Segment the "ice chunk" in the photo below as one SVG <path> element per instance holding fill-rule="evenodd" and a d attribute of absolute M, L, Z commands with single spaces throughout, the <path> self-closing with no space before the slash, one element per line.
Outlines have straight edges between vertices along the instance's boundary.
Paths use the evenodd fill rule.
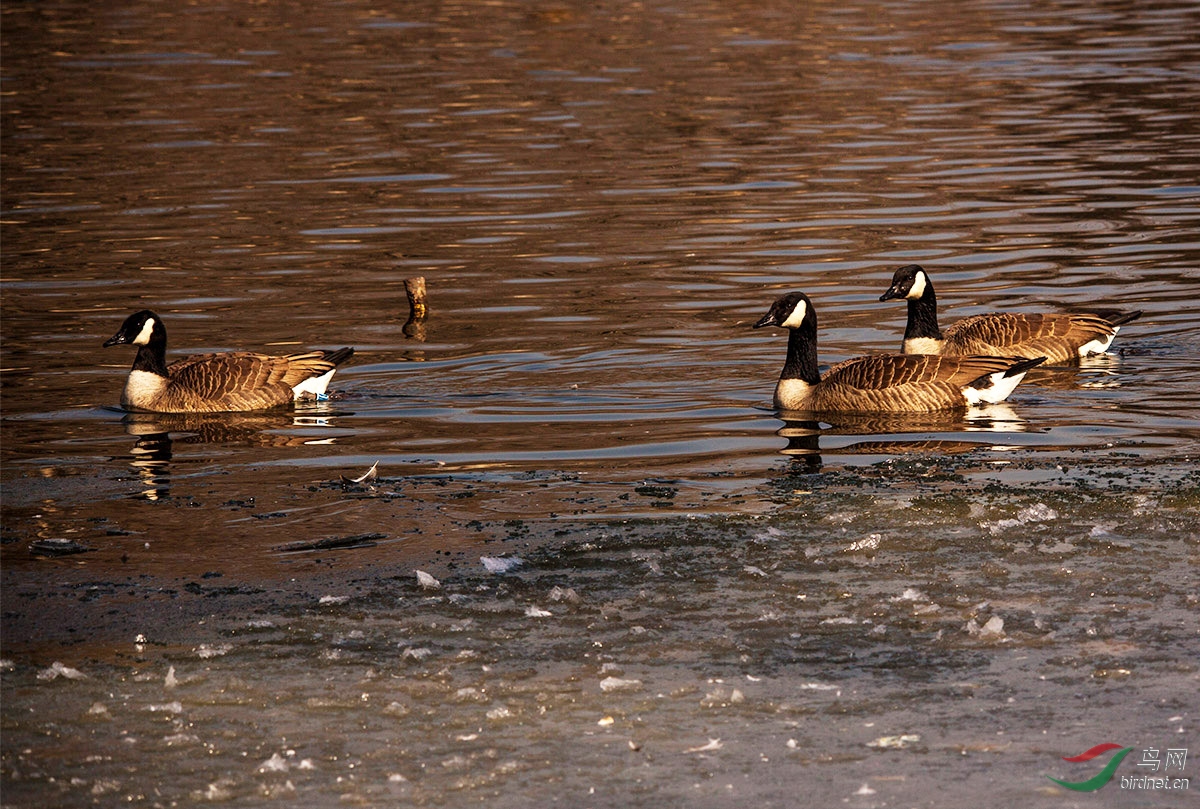
<path fill-rule="evenodd" d="M 719 738 L 710 738 L 706 744 L 700 746 L 689 748 L 684 751 L 687 753 L 694 753 L 712 751 L 722 749 L 723 746 Z"/>
<path fill-rule="evenodd" d="M 524 561 L 517 557 L 496 557 L 484 556 L 479 558 L 486 570 L 491 573 L 498 574 L 506 573 L 522 565 Z"/>
<path fill-rule="evenodd" d="M 547 610 L 545 610 L 535 605 L 530 605 L 526 608 L 525 613 L 526 617 L 541 618 L 548 617 L 552 617 L 553 613 Z"/>
<path fill-rule="evenodd" d="M 276 752 L 268 759 L 258 766 L 257 772 L 261 773 L 276 772 L 285 772 L 289 770 L 290 766 L 286 759 Z"/>
<path fill-rule="evenodd" d="M 882 539 L 882 535 L 878 533 L 873 533 L 862 539 L 851 543 L 845 548 L 849 552 L 853 552 L 865 550 L 874 550 L 878 548 Z"/>
<path fill-rule="evenodd" d="M 37 679 L 42 680 L 53 680 L 62 677 L 67 679 L 76 680 L 86 679 L 88 676 L 77 669 L 66 666 L 60 662 L 56 661 L 48 668 L 37 673 Z"/>
<path fill-rule="evenodd" d="M 982 639 L 992 639 L 1004 636 L 1004 620 L 998 616 L 991 616 L 981 627 L 973 618 L 968 621 L 965 627 L 965 631 L 970 635 L 979 637 Z"/>
<path fill-rule="evenodd" d="M 637 690 L 641 688 L 642 682 L 637 679 L 626 679 L 613 676 L 609 676 L 600 681 L 600 688 L 602 692 L 625 691 Z"/>
<path fill-rule="evenodd" d="M 920 741 L 920 736 L 917 734 L 904 734 L 898 735 L 880 737 L 873 741 L 869 742 L 867 746 L 878 749 L 902 749 Z"/>

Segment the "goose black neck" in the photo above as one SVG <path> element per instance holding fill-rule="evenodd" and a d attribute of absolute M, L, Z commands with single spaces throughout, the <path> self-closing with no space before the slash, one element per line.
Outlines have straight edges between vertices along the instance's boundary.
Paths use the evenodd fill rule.
<path fill-rule="evenodd" d="M 138 347 L 138 351 L 131 370 L 148 372 L 164 377 L 168 375 L 165 356 L 166 350 L 166 340 L 155 335 L 147 344 Z"/>
<path fill-rule="evenodd" d="M 938 326 L 936 297 L 932 285 L 927 285 L 924 294 L 919 298 L 907 300 L 907 323 L 904 339 L 925 338 L 942 339 L 943 336 Z"/>
<path fill-rule="evenodd" d="M 799 379 L 809 384 L 817 384 L 820 380 L 817 351 L 816 324 L 808 320 L 799 327 L 790 330 L 787 355 L 780 379 Z"/>

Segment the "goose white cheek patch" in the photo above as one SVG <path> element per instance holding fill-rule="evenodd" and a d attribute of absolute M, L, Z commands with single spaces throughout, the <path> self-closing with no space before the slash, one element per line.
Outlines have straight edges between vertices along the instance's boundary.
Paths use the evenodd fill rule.
<path fill-rule="evenodd" d="M 918 272 L 915 276 L 912 286 L 905 299 L 920 299 L 924 294 L 926 287 L 926 277 L 924 272 Z"/>
<path fill-rule="evenodd" d="M 787 319 L 780 324 L 788 328 L 798 328 L 804 320 L 807 310 L 806 301 L 800 300 Z"/>
<path fill-rule="evenodd" d="M 132 341 L 134 345 L 146 345 L 149 343 L 155 324 L 154 318 L 148 318 L 137 337 Z"/>

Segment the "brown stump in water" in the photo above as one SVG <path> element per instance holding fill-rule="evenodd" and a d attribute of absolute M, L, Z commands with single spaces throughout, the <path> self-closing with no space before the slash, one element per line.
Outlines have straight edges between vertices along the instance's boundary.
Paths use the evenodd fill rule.
<path fill-rule="evenodd" d="M 405 280 L 405 288 L 410 307 L 410 315 L 403 328 L 404 334 L 408 337 L 420 341 L 424 341 L 426 337 L 426 328 L 424 322 L 427 313 L 426 300 L 426 283 L 424 277 L 413 277 Z"/>

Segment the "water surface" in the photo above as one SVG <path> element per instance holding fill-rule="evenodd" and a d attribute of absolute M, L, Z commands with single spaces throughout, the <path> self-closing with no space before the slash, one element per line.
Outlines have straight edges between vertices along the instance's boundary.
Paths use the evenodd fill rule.
<path fill-rule="evenodd" d="M 383 8 L 350 3 L 98 8 L 80 3 L 7 4 L 3 12 L 3 646 L 3 786 L 6 806 L 222 803 L 261 805 L 792 805 L 801 788 L 819 805 L 1122 805 L 1163 805 L 1159 796 L 1110 786 L 1080 798 L 1045 779 L 1090 777 L 1060 760 L 1101 742 L 1182 748 L 1195 738 L 1200 388 L 1200 134 L 1190 110 L 1200 104 L 1200 13 L 1189 3 L 687 3 L 664 6 L 415 3 Z M 818 308 L 823 363 L 899 347 L 904 306 L 877 302 L 897 265 L 915 261 L 931 270 L 945 323 L 976 312 L 1088 307 L 1143 310 L 1103 358 L 1033 373 L 1004 407 L 966 415 L 791 423 L 769 409 L 785 339 L 749 327 L 783 291 L 805 290 Z M 116 409 L 130 353 L 99 346 L 138 308 L 161 314 L 174 352 L 356 346 L 334 402 L 266 415 L 130 418 Z M 419 335 L 406 327 L 405 277 L 427 278 L 431 311 Z M 63 539 L 87 552 L 46 556 Z"/>

